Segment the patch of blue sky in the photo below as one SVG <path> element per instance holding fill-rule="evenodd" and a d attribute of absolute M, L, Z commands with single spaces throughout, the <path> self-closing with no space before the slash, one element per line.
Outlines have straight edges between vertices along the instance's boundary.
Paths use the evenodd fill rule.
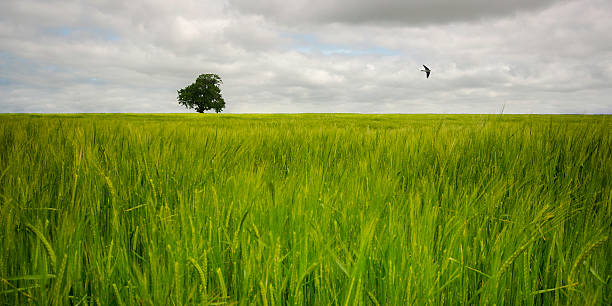
<path fill-rule="evenodd" d="M 346 55 L 353 56 L 370 55 L 374 55 L 393 56 L 400 55 L 400 51 L 383 48 L 377 47 L 362 49 L 346 49 L 342 48 L 332 49 L 322 49 L 321 52 L 326 55 Z"/>
<path fill-rule="evenodd" d="M 69 38 L 80 36 L 84 36 L 102 40 L 107 41 L 118 41 L 121 37 L 115 32 L 109 29 L 94 27 L 53 27 L 51 28 L 45 28 L 44 32 L 50 35 L 62 37 Z"/>
<path fill-rule="evenodd" d="M 86 77 L 84 78 L 80 78 L 76 80 L 76 82 L 84 84 L 97 85 L 104 85 L 109 83 L 102 79 L 95 77 Z"/>
<path fill-rule="evenodd" d="M 58 27 L 56 28 L 46 28 L 44 32 L 56 36 L 60 36 L 69 37 L 74 31 L 74 29 L 65 27 Z"/>
<path fill-rule="evenodd" d="M 71 67 L 47 63 L 42 63 L 8 52 L 0 51 L 0 86 L 7 87 L 13 87 L 27 84 L 28 87 L 39 88 L 44 88 L 50 90 L 59 90 L 53 81 L 60 82 L 66 82 L 95 85 L 96 86 L 106 85 L 109 82 L 94 75 L 80 73 Z M 40 80 L 48 80 L 51 82 L 42 81 Z"/>
<path fill-rule="evenodd" d="M 280 35 L 294 40 L 298 42 L 310 44 L 320 44 L 319 40 L 313 35 L 312 34 L 300 33 L 284 33 Z"/>
<path fill-rule="evenodd" d="M 290 38 L 295 42 L 292 48 L 298 52 L 310 54 L 315 53 L 319 53 L 330 56 L 334 55 L 357 56 L 373 55 L 392 56 L 402 55 L 400 51 L 381 47 L 379 46 L 346 46 L 324 43 L 317 39 L 314 35 L 302 33 L 289 33 L 282 36 Z"/>
<path fill-rule="evenodd" d="M 8 52 L 4 51 L 0 51 L 0 64 L 4 63 L 6 61 L 10 60 L 10 59 L 12 56 L 12 54 Z"/>
<path fill-rule="evenodd" d="M 13 84 L 14 82 L 11 80 L 6 78 L 0 77 L 0 86 L 8 86 Z"/>
<path fill-rule="evenodd" d="M 294 47 L 293 49 L 301 53 L 313 53 L 313 49 L 309 47 Z"/>
<path fill-rule="evenodd" d="M 32 61 L 9 52 L 0 51 L 0 73 L 5 74 L 3 73 L 9 74 L 13 71 L 19 70 L 20 71 L 34 72 L 36 64 Z"/>
<path fill-rule="evenodd" d="M 16 55 L 12 53 L 6 52 L 0 52 L 0 71 L 5 71 L 9 72 L 13 71 L 17 72 L 33 74 L 50 73 L 57 73 L 70 72 L 70 70 L 66 68 L 53 64 L 47 63 L 40 63 L 33 60 Z"/>

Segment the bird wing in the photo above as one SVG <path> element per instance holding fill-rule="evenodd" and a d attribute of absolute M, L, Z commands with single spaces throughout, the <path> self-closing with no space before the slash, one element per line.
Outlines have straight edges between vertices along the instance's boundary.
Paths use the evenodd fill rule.
<path fill-rule="evenodd" d="M 426 70 L 430 70 L 427 66 L 423 65 L 423 66 Z"/>
<path fill-rule="evenodd" d="M 429 78 L 430 72 L 431 71 L 427 71 L 426 73 L 426 77 Z"/>

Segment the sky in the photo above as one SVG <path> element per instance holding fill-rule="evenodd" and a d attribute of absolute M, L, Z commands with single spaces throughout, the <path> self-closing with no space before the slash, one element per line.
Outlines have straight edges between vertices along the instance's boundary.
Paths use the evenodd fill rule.
<path fill-rule="evenodd" d="M 499 113 L 549 113 L 612 114 L 612 0 L 378 0 L 216 0 L 120 0 L 116 1 L 2 0 L 0 4 L 0 112 L 54 113 L 93 112 L 181 113 L 190 111 L 177 103 L 177 90 L 193 83 L 199 74 L 216 73 L 223 79 L 221 90 L 226 103 L 225 113 Z M 432 70 L 430 78 L 420 71 L 424 63 Z"/>

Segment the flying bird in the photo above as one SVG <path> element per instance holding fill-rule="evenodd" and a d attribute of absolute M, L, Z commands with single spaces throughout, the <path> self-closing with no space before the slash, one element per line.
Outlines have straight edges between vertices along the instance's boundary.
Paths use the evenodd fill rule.
<path fill-rule="evenodd" d="M 431 71 L 427 66 L 423 65 L 423 67 L 426 69 L 422 69 L 419 71 L 422 71 L 426 73 L 426 77 L 428 78 L 431 72 Z"/>

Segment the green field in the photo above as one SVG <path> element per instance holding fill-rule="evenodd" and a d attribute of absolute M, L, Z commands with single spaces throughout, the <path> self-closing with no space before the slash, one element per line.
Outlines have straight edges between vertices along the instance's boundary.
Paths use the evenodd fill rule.
<path fill-rule="evenodd" d="M 0 120 L 0 304 L 147 305 L 219 304 L 392 305 L 429 304 L 612 305 L 612 183 L 612 116 L 461 115 L 167 115 L 96 114 L 82 115 L 4 115 Z"/>

